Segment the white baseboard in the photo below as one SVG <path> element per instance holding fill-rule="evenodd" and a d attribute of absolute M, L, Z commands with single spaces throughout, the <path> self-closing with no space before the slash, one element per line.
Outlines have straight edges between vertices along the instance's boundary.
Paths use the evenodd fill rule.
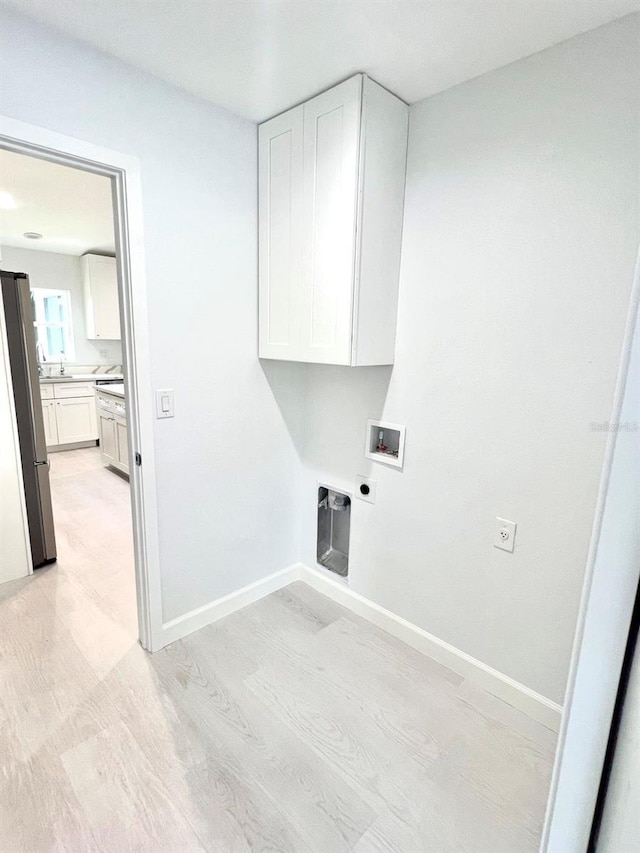
<path fill-rule="evenodd" d="M 274 573 L 239 590 L 163 624 L 162 647 L 186 636 L 300 579 L 318 591 L 465 678 L 476 683 L 490 693 L 535 719 L 555 732 L 559 731 L 562 709 L 558 704 L 389 611 L 355 592 L 343 581 L 333 579 L 319 570 L 300 564 L 296 564 Z"/>
<path fill-rule="evenodd" d="M 296 564 L 268 576 L 214 601 L 163 624 L 162 647 L 182 638 L 278 590 L 300 579 L 300 564 Z"/>
<path fill-rule="evenodd" d="M 558 704 L 478 660 L 351 590 L 344 582 L 334 580 L 318 570 L 302 565 L 299 571 L 299 579 L 323 594 L 462 676 L 476 683 L 488 692 L 535 719 L 555 732 L 559 731 L 562 709 Z"/>

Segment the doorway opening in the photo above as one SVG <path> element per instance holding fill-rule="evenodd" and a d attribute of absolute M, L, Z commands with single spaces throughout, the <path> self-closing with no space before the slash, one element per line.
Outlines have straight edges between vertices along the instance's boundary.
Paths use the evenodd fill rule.
<path fill-rule="evenodd" d="M 5 202 L 2 233 L 3 295 L 33 569 L 56 566 L 56 590 L 70 584 L 92 603 L 86 606 L 96 622 L 110 622 L 136 640 L 138 636 L 130 493 L 126 406 L 111 180 L 107 177 L 3 149 L 0 153 L 0 171 Z"/>
<path fill-rule="evenodd" d="M 30 465 L 46 462 L 52 503 L 52 533 L 45 546 L 45 559 L 34 552 L 35 573 L 25 584 L 55 576 L 61 602 L 69 604 L 77 618 L 85 608 L 104 625 L 113 624 L 122 638 L 137 639 L 149 652 L 164 646 L 159 575 L 146 312 L 138 164 L 134 159 L 5 118 L 2 130 L 16 130 L 15 135 L 0 135 L 0 173 L 2 177 L 2 247 L 3 293 L 8 273 L 30 294 L 23 315 L 31 336 L 36 391 L 22 387 L 43 432 L 44 459 L 29 459 Z M 34 524 L 27 524 L 27 493 L 24 502 L 25 529 L 31 534 Z M 21 380 L 11 370 L 8 381 L 14 383 Z M 16 434 L 16 449 L 25 450 Z"/>

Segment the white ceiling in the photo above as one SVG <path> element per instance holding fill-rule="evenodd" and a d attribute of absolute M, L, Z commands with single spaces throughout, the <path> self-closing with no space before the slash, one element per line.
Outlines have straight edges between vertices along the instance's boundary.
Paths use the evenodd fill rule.
<path fill-rule="evenodd" d="M 79 0 L 8 0 L 8 5 L 142 69 L 253 120 L 263 120 L 307 98 L 355 72 L 363 71 L 410 103 L 548 47 L 563 40 L 640 9 L 640 0 L 181 0 L 109 0 L 105 3 Z"/>
<path fill-rule="evenodd" d="M 76 255 L 80 255 L 88 251 L 114 252 L 114 237 L 111 192 L 111 183 L 109 178 L 0 149 L 0 191 L 10 193 L 18 206 L 14 209 L 0 209 L 0 246 L 9 246 Z M 27 231 L 43 233 L 43 240 L 31 240 L 22 235 Z"/>

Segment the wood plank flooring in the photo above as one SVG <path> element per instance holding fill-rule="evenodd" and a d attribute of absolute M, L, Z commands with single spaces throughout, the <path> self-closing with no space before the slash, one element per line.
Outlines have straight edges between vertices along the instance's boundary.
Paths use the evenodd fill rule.
<path fill-rule="evenodd" d="M 298 582 L 150 657 L 137 645 L 131 532 L 127 482 L 100 467 L 98 452 L 91 449 L 52 455 L 52 483 L 59 549 L 59 565 L 0 588 L 0 852 L 69 851 L 176 853 L 199 851 L 218 853 L 524 853 L 537 850 L 555 745 L 553 732 Z"/>

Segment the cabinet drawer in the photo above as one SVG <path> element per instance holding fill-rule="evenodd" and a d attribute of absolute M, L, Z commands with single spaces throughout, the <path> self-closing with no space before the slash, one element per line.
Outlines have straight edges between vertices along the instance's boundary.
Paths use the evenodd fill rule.
<path fill-rule="evenodd" d="M 54 385 L 54 398 L 61 399 L 94 396 L 94 385 L 90 382 L 71 382 L 69 383 L 59 383 Z"/>
<path fill-rule="evenodd" d="M 110 397 L 108 397 L 98 392 L 95 394 L 96 406 L 99 411 L 103 411 L 113 413 L 115 401 Z"/>
<path fill-rule="evenodd" d="M 40 387 L 41 400 L 54 399 L 54 390 L 52 384 L 41 384 Z"/>

